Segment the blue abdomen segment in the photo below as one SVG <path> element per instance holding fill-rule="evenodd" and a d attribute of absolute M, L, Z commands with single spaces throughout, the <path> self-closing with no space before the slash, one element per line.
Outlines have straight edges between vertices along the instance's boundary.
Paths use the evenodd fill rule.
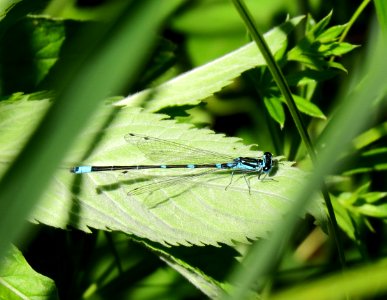
<path fill-rule="evenodd" d="M 258 171 L 262 168 L 261 167 L 260 165 L 254 165 L 246 164 L 242 162 L 239 162 L 232 168 L 235 169 L 246 171 Z"/>
<path fill-rule="evenodd" d="M 92 171 L 92 167 L 90 166 L 78 166 L 71 169 L 72 174 L 73 173 L 78 174 L 88 173 Z"/>

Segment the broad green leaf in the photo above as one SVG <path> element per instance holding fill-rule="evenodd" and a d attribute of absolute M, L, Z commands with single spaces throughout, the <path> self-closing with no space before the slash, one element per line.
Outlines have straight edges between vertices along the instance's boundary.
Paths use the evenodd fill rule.
<path fill-rule="evenodd" d="M 21 1 L 22 0 L 4 0 L 0 2 L 0 20 L 2 20 L 5 16 L 9 10 L 11 10 L 13 6 L 17 4 L 17 3 Z"/>
<path fill-rule="evenodd" d="M 1 176 L 11 161 L 18 153 L 24 145 L 28 138 L 36 127 L 44 114 L 49 107 L 50 103 L 48 99 L 49 93 L 40 93 L 25 95 L 21 93 L 16 93 L 7 100 L 0 101 L 0 173 Z"/>
<path fill-rule="evenodd" d="M 34 271 L 29 265 L 19 250 L 12 245 L 5 256 L 0 259 L 0 299 L 5 299 L 10 300 L 15 299 L 31 299 L 35 300 L 54 299 L 58 299 L 58 297 L 54 281 Z"/>
<path fill-rule="evenodd" d="M 232 184 L 225 190 L 230 181 L 230 172 L 211 173 L 191 180 L 187 178 L 175 185 L 157 186 L 157 190 L 150 190 L 149 193 L 139 194 L 134 193 L 134 189 L 155 182 L 153 176 L 159 176 L 155 180 L 162 180 L 167 176 L 175 176 L 181 174 L 195 174 L 202 170 L 153 170 L 146 172 L 131 172 L 124 174 L 111 172 L 87 175 L 72 175 L 67 170 L 57 175 L 66 182 L 66 186 L 73 184 L 72 190 L 77 192 L 65 195 L 73 200 L 69 224 L 85 230 L 86 227 L 107 228 L 137 235 L 160 243 L 177 244 L 213 244 L 224 243 L 229 244 L 233 241 L 247 242 L 246 238 L 252 239 L 266 236 L 270 229 L 287 210 L 291 204 L 290 198 L 306 175 L 298 169 L 291 167 L 291 162 L 283 162 L 278 165 L 278 171 L 266 180 L 260 181 L 254 176 L 250 177 L 251 195 L 243 176 L 235 174 Z M 124 164 L 149 164 L 160 163 L 148 159 L 146 154 L 133 145 L 128 144 L 124 139 L 125 133 L 132 132 L 174 141 L 207 150 L 221 152 L 233 157 L 242 156 L 262 156 L 261 152 L 256 153 L 236 142 L 236 139 L 226 138 L 206 130 L 198 130 L 167 120 L 161 120 L 162 116 L 158 116 L 142 113 L 137 110 L 130 109 L 120 111 L 115 122 L 104 131 L 104 137 L 86 160 L 87 164 L 103 165 Z M 44 212 L 41 216 L 39 212 L 33 217 L 42 222 L 47 216 Z M 51 210 L 47 222 L 52 222 L 52 208 Z M 49 194 L 50 206 L 54 197 Z M 60 215 L 55 218 L 55 222 L 64 216 Z M 55 195 L 58 196 L 58 187 L 55 187 Z M 178 161 L 179 157 L 173 157 Z"/>
<path fill-rule="evenodd" d="M 119 172 L 108 172 L 78 175 L 69 173 L 70 167 L 78 164 L 107 165 L 132 165 L 161 163 L 152 161 L 134 145 L 128 144 L 124 138 L 127 133 L 136 133 L 176 141 L 183 144 L 236 157 L 241 156 L 260 157 L 262 152 L 251 151 L 248 146 L 243 146 L 238 139 L 225 137 L 207 130 L 198 130 L 171 120 L 164 120 L 166 116 L 146 113 L 134 108 L 119 109 L 115 114 L 114 120 L 104 129 L 102 135 L 95 135 L 111 116 L 106 106 L 82 136 L 74 150 L 52 181 L 52 186 L 29 219 L 55 227 L 65 228 L 69 226 L 87 231 L 91 228 L 120 231 L 165 244 L 201 245 L 206 244 L 217 245 L 221 243 L 231 244 L 235 241 L 246 242 L 250 239 L 265 237 L 271 229 L 292 204 L 291 198 L 307 175 L 299 169 L 292 167 L 292 162 L 280 161 L 271 175 L 263 180 L 258 180 L 256 175 L 248 175 L 251 186 L 250 190 L 241 174 L 234 174 L 232 184 L 225 190 L 231 179 L 231 172 L 215 172 L 198 177 L 186 178 L 175 185 L 157 186 L 157 190 L 142 194 L 133 194 L 133 189 L 142 185 L 167 176 L 193 173 L 197 170 L 165 170 L 133 171 L 126 174 Z M 30 101 L 17 101 L 12 106 L 12 113 L 4 113 L 3 124 L 13 124 L 13 126 L 2 127 L 3 132 L 0 136 L 7 136 L 7 140 L 14 140 L 12 149 L 2 159 L 11 159 L 17 152 L 17 148 L 28 135 L 27 127 L 35 123 L 28 116 L 37 116 L 49 103 L 43 100 L 36 103 L 43 106 L 35 110 L 29 107 Z M 301 217 L 308 211 L 316 216 L 322 214 L 321 202 L 314 202 L 313 206 L 300 213 Z M 10 104 L 0 103 L 5 106 Z"/>
<path fill-rule="evenodd" d="M 261 66 L 266 64 L 262 56 L 257 49 L 255 43 L 251 43 L 239 49 L 209 63 L 181 75 L 151 90 L 145 90 L 128 97 L 121 101 L 117 102 L 117 105 L 125 105 L 132 106 L 145 105 L 147 111 L 157 111 L 170 106 L 197 105 L 204 99 L 212 95 L 231 83 L 236 78 L 242 73 L 257 66 Z M 287 35 L 304 17 L 297 17 L 287 22 L 283 25 L 272 30 L 265 35 L 266 40 L 274 54 L 281 49 L 286 41 Z"/>

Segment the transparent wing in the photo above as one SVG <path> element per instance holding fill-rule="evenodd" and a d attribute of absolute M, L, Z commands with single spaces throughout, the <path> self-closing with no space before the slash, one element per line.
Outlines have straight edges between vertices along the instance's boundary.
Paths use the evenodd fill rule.
<path fill-rule="evenodd" d="M 153 177 L 152 179 L 148 178 L 148 182 L 141 182 L 133 188 L 128 191 L 127 196 L 132 197 L 141 198 L 145 205 L 150 208 L 154 208 L 174 198 L 187 192 L 191 192 L 196 185 L 202 186 L 203 184 L 207 184 L 213 180 L 218 180 L 222 178 L 231 178 L 229 173 L 227 170 L 211 169 L 201 169 L 189 174 L 184 175 L 168 176 L 167 177 L 163 176 Z M 215 172 L 224 174 L 220 177 L 210 175 Z M 220 188 L 226 188 L 227 183 L 217 186 Z"/>
<path fill-rule="evenodd" d="M 232 162 L 234 158 L 227 155 L 214 152 L 185 145 L 175 142 L 138 134 L 130 133 L 125 136 L 125 140 L 129 143 L 137 146 L 141 152 L 143 152 L 145 156 L 155 162 L 164 164 L 168 163 L 181 164 L 196 164 L 217 163 Z"/>
<path fill-rule="evenodd" d="M 207 175 L 217 171 L 224 171 L 226 170 L 210 169 L 203 169 L 198 172 L 184 175 L 166 176 L 160 176 L 153 178 L 155 179 L 149 180 L 152 182 L 145 183 L 138 186 L 128 191 L 128 195 L 131 196 L 139 195 L 147 193 L 151 193 L 155 191 L 175 185 L 182 184 L 189 184 L 189 183 L 193 184 L 192 180 L 200 176 Z"/>
<path fill-rule="evenodd" d="M 162 176 L 164 175 L 149 176 L 146 178 L 142 179 L 140 183 L 135 187 L 129 190 L 128 193 L 129 196 L 133 196 L 150 193 L 176 185 L 187 184 L 197 184 L 218 178 L 213 176 L 207 176 L 213 173 L 222 174 L 222 177 L 226 176 L 230 178 L 230 185 L 233 181 L 233 176 L 235 175 L 242 174 L 243 176 L 247 174 L 257 174 L 259 180 L 259 176 L 263 172 L 259 171 L 230 170 L 218 169 L 212 168 L 214 169 L 202 169 L 190 170 L 190 174 L 177 174 L 172 176 L 170 175 Z M 204 177 L 199 180 L 197 179 L 200 177 Z"/>

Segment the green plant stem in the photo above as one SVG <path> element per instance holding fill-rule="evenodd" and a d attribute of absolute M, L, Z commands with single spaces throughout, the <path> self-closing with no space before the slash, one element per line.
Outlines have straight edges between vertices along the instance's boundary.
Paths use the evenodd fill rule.
<path fill-rule="evenodd" d="M 285 99 L 292 117 L 299 133 L 311 158 L 314 165 L 317 166 L 317 159 L 315 151 L 305 126 L 302 121 L 300 114 L 296 106 L 289 87 L 282 72 L 270 51 L 270 50 L 263 37 L 259 32 L 247 8 L 241 0 L 232 0 L 238 12 L 245 23 L 252 37 L 265 59 L 269 69 L 281 92 Z M 342 244 L 339 238 L 337 222 L 327 188 L 323 184 L 322 189 L 322 193 L 327 207 L 330 220 L 330 228 L 337 247 L 340 261 L 342 266 L 345 267 L 345 258 Z"/>
<path fill-rule="evenodd" d="M 232 0 L 234 4 L 246 25 L 253 39 L 264 57 L 270 71 L 279 88 L 285 99 L 292 117 L 299 133 L 306 146 L 307 150 L 313 161 L 316 161 L 316 157 L 314 149 L 311 141 L 307 133 L 306 128 L 302 121 L 300 114 L 296 106 L 289 87 L 286 83 L 284 76 L 281 70 L 277 64 L 271 52 L 262 35 L 261 35 L 256 27 L 250 14 L 243 2 L 239 0 Z"/>
<path fill-rule="evenodd" d="M 358 19 L 360 15 L 371 1 L 372 0 L 364 0 L 360 5 L 352 16 L 348 23 L 338 41 L 340 43 L 344 41 L 348 33 L 357 19 Z M 331 62 L 334 61 L 335 57 L 333 55 L 330 59 Z"/>
<path fill-rule="evenodd" d="M 349 31 L 352 27 L 355 22 L 366 7 L 371 1 L 372 0 L 364 0 L 360 5 L 352 16 L 342 34 L 340 38 L 339 37 L 339 42 L 343 42 L 345 39 Z"/>

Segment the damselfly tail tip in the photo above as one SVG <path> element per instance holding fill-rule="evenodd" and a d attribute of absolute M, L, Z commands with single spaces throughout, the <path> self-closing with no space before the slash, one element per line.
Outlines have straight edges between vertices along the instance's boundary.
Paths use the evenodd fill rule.
<path fill-rule="evenodd" d="M 79 172 L 79 167 L 74 167 L 69 170 L 71 173 L 75 173 L 75 174 Z"/>

